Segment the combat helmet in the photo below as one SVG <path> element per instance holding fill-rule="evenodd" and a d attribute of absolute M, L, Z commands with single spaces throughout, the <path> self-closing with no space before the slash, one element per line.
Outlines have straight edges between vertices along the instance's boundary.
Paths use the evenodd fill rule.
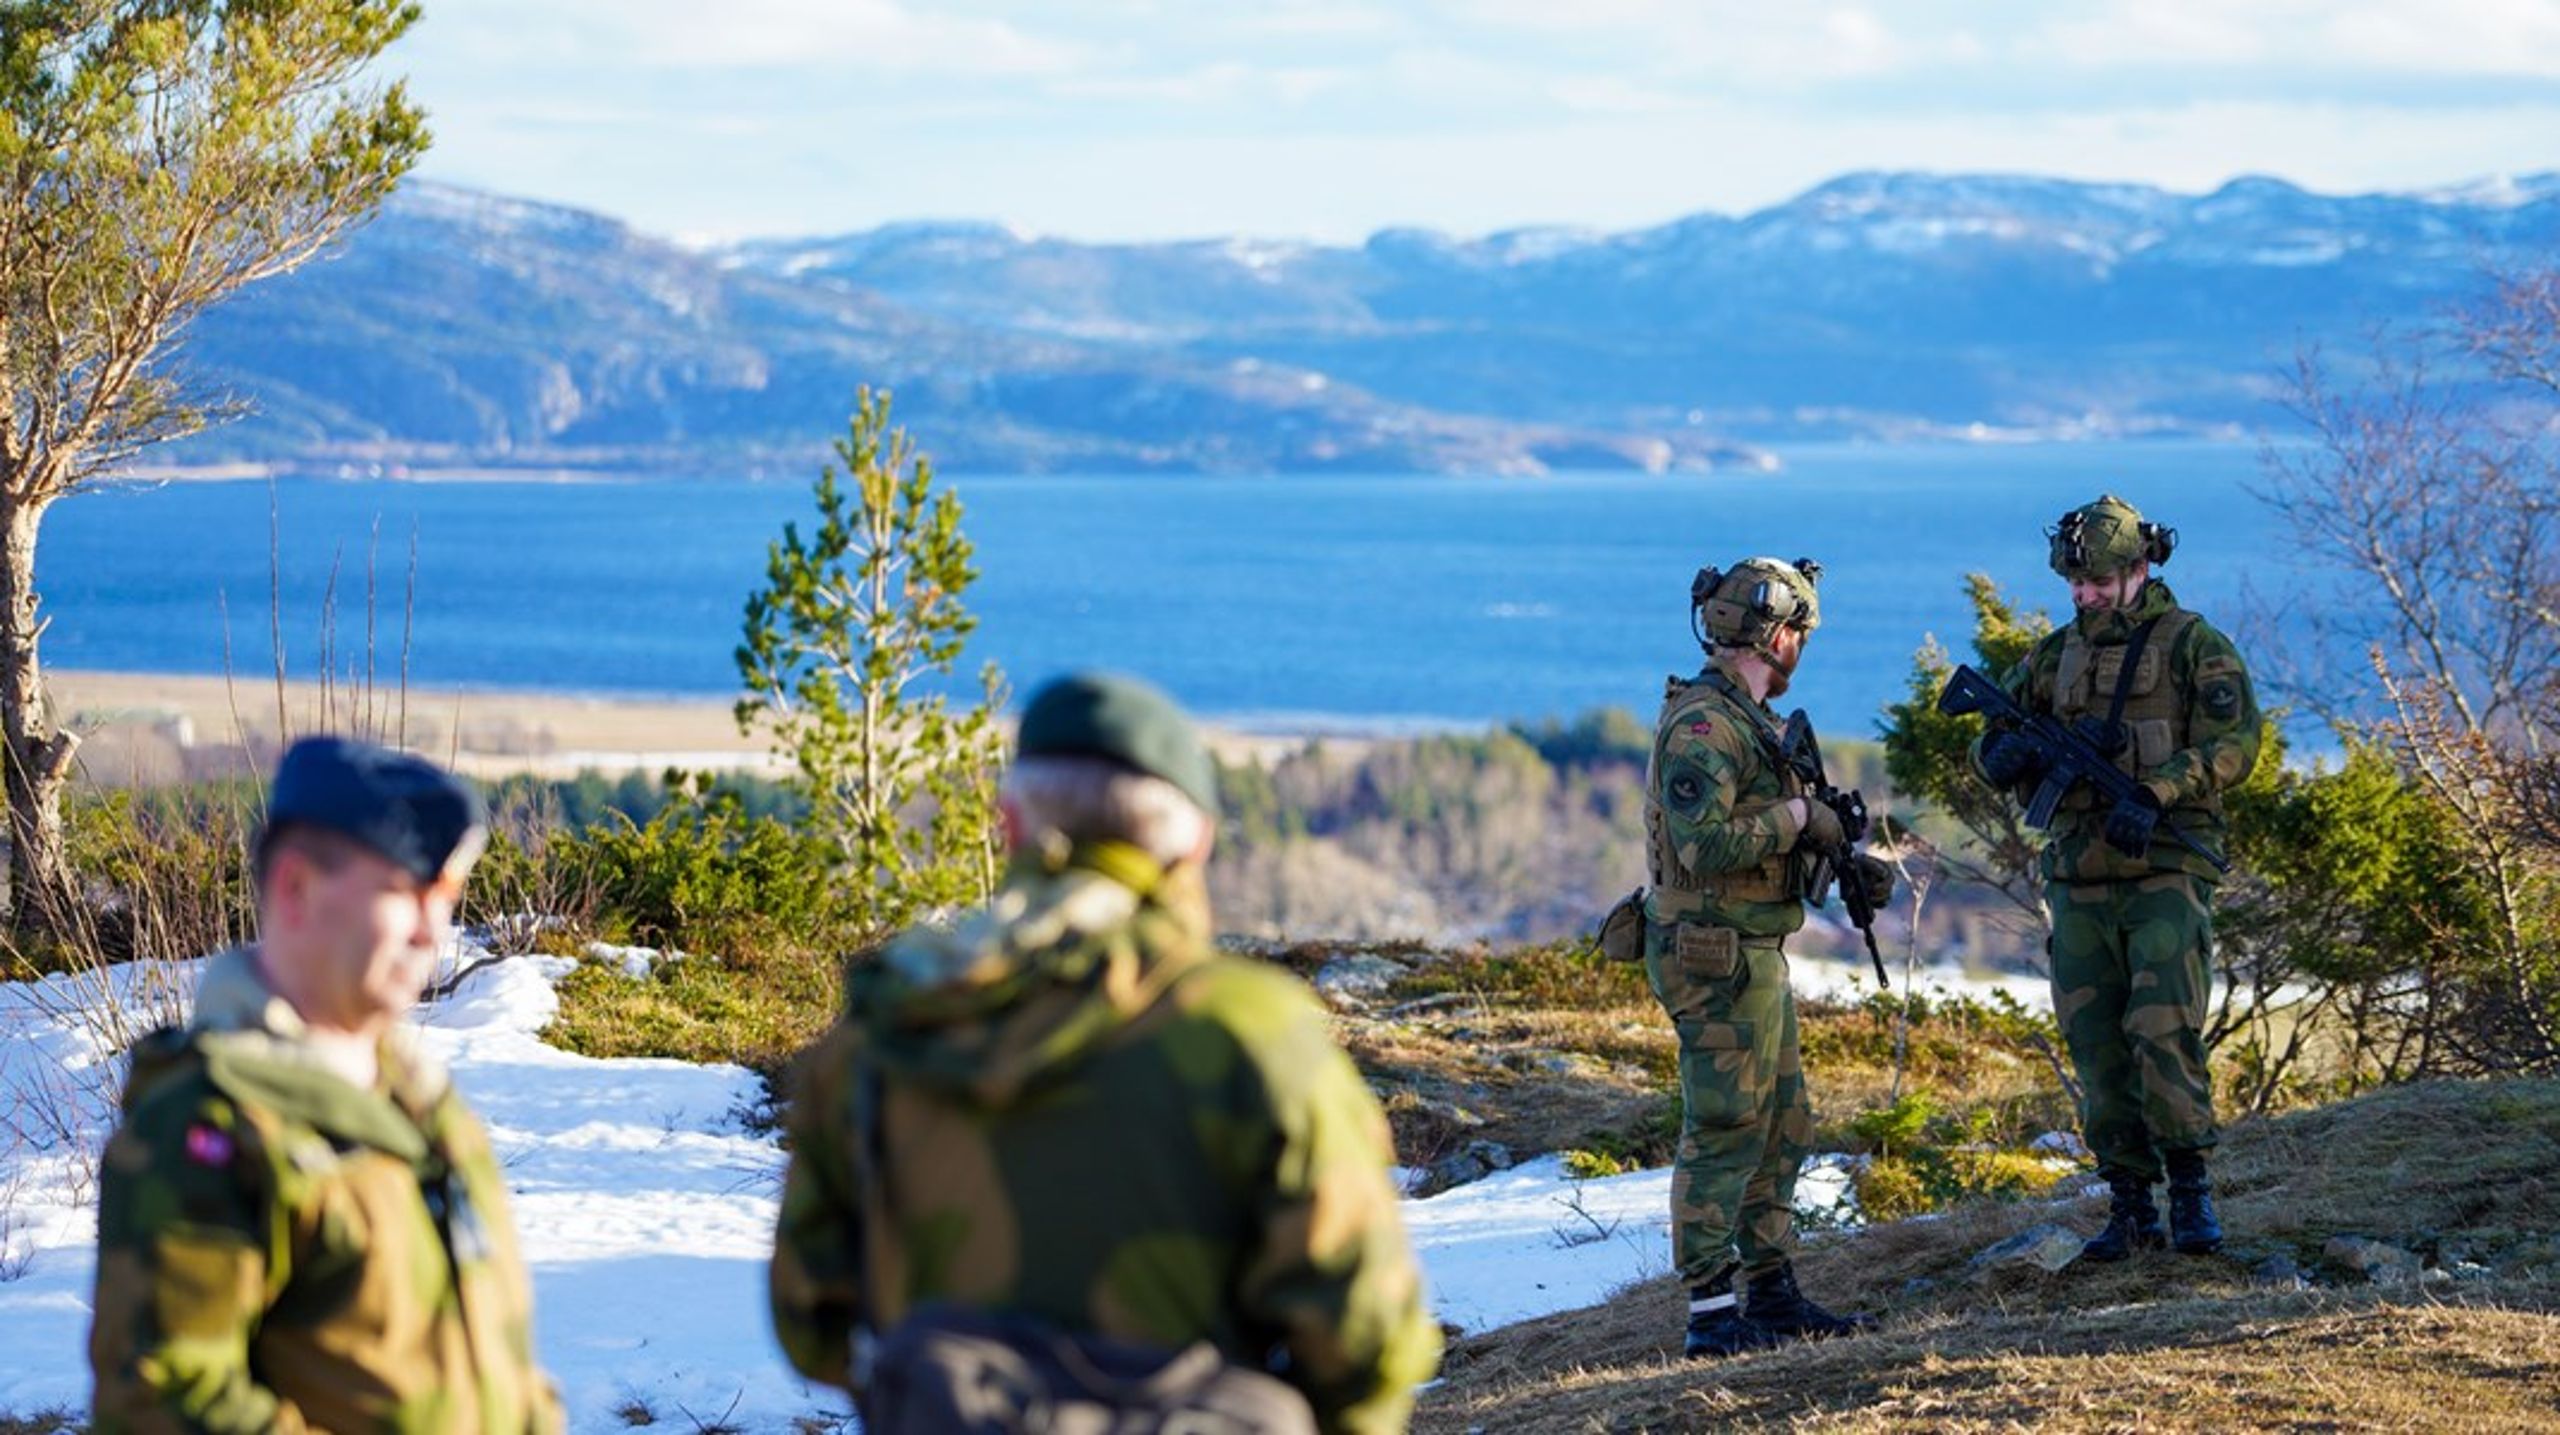
<path fill-rule="evenodd" d="M 2093 502 L 2066 512 L 2048 532 L 2050 565 L 2057 574 L 2074 579 L 2102 579 L 2127 570 L 2142 561 L 2165 565 L 2177 544 L 2175 529 L 2144 519 L 2132 505 L 2112 494 L 2105 494 Z"/>
<path fill-rule="evenodd" d="M 1771 557 L 1752 557 L 1727 569 L 1701 568 L 1694 577 L 1691 590 L 1693 631 L 1703 646 L 1739 646 L 1773 657 L 1771 644 L 1779 627 L 1790 627 L 1809 633 L 1819 625 L 1818 584 L 1823 566 L 1810 558 L 1800 558 L 1791 563 Z"/>

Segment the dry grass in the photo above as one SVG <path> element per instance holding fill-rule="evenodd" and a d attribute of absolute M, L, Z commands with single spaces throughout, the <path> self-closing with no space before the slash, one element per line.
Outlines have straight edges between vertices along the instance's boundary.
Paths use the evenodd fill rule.
<path fill-rule="evenodd" d="M 1873 1336 L 1704 1365 L 1678 1357 L 1683 1293 L 1668 1279 L 1634 1287 L 1608 1303 L 1460 1341 L 1417 1424 L 1422 1430 L 1671 1430 L 1776 1424 L 1816 1429 L 2221 1429 L 2267 1427 L 2560 1429 L 2560 1196 L 2549 1184 L 2560 1165 L 2560 1082 L 2428 1083 L 2233 1130 L 2221 1162 L 2232 1243 L 2221 1258 L 2146 1257 L 2118 1266 L 1973 1279 L 1966 1264 L 1981 1247 L 2043 1219 L 2095 1230 L 2102 1204 L 2091 1198 L 2056 1207 L 1982 1203 L 1817 1244 L 1800 1263 L 1806 1287 L 1831 1304 L 1884 1311 L 1888 1327 Z M 2444 1261 L 2475 1260 L 2496 1267 L 2499 1279 L 2376 1289 L 2320 1264 L 2323 1243 L 2342 1232 L 2377 1237 Z M 2253 1285 L 2251 1266 L 2281 1252 L 2329 1284 L 2303 1293 Z"/>
<path fill-rule="evenodd" d="M 1431 1394 L 1417 1430 L 1663 1431 L 1781 1426 L 1812 1430 L 2223 1430 L 2260 1428 L 2560 1430 L 2560 1284 L 2496 1284 L 2444 1301 L 2370 1291 L 2179 1299 L 2082 1311 L 1909 1318 L 1867 1338 L 1775 1351 L 1710 1365 L 1687 1362 L 1656 1342 L 1634 1357 L 1519 1374 L 1520 1384 Z"/>
<path fill-rule="evenodd" d="M 1501 952 L 1396 950 L 1415 969 L 1369 1012 L 1341 1015 L 1337 1034 L 1387 1101 L 1401 1162 L 1423 1166 L 1469 1139 L 1495 1140 L 1519 1155 L 1582 1149 L 1636 1166 L 1668 1162 L 1677 1127 L 1676 1038 L 1637 965 L 1602 962 L 1582 943 L 1562 943 Z M 1816 1143 L 1825 1150 L 1875 1151 L 1879 1142 L 1861 1130 L 1861 1117 L 1891 1105 L 1896 1092 L 1925 1104 L 1929 1142 L 1992 1151 L 2017 1148 L 2043 1132 L 2073 1125 L 2072 1113 L 2051 1065 L 2035 1044 L 2038 1019 L 1968 1003 L 1919 1003 L 1906 1030 L 1892 1002 L 1804 1003 L 1799 1008 L 1805 1061 L 1821 1126 Z M 1323 946 L 1274 952 L 1274 959 L 1311 974 L 1342 947 Z M 1451 1106 L 1481 1120 L 1481 1125 L 1452 1126 Z"/>

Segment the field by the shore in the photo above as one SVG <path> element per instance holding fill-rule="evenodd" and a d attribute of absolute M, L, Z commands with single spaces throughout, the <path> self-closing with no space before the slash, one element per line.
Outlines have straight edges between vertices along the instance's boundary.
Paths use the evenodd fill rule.
<path fill-rule="evenodd" d="M 790 765 L 761 734 L 741 733 L 729 699 L 632 697 L 495 688 L 410 688 L 405 694 L 379 675 L 374 686 L 276 680 L 266 675 L 215 676 L 51 669 L 46 677 L 58 717 L 83 736 L 81 770 L 90 781 L 115 786 L 149 786 L 259 768 L 271 756 L 279 733 L 352 730 L 389 738 L 478 777 L 523 773 L 565 778 L 590 769 L 610 774 L 678 768 L 783 775 Z M 1211 746 L 1227 763 L 1273 758 L 1302 744 L 1303 736 L 1211 729 Z M 1354 752 L 1365 742 L 1327 738 L 1328 744 Z"/>

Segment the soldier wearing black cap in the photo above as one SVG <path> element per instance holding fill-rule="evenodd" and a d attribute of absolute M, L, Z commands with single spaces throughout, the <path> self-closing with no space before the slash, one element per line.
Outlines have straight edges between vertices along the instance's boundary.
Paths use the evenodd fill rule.
<path fill-rule="evenodd" d="M 1027 706 L 1002 797 L 1014 862 L 988 905 L 947 929 L 917 928 L 848 974 L 847 1013 L 805 1065 L 772 1268 L 772 1302 L 781 1343 L 798 1370 L 861 1396 L 866 1430 L 897 1432 L 1053 1427 L 1002 1423 L 987 1401 L 1024 1390 L 1019 1376 L 979 1380 L 989 1339 L 1059 1379 L 1048 1396 L 1128 1411 L 1102 1394 L 1070 1388 L 1067 1368 L 1155 1368 L 1185 1346 L 1219 1379 L 1204 1393 L 1129 1378 L 1118 1388 L 1170 1430 L 1182 1409 L 1253 1413 L 1202 1427 L 1397 1432 L 1440 1350 L 1385 1170 L 1391 1156 L 1384 1117 L 1304 985 L 1277 967 L 1215 953 L 1201 871 L 1214 837 L 1215 767 L 1191 726 L 1161 693 L 1127 678 L 1080 674 L 1046 685 Z M 1057 1408 L 1054 1428 L 1106 1428 L 1100 1412 Z"/>
<path fill-rule="evenodd" d="M 298 741 L 281 760 L 256 854 L 261 939 L 208 960 L 187 1027 L 160 1030 L 136 1045 L 120 1123 L 103 1161 L 92 1363 L 95 1376 L 93 1429 L 545 1432 L 563 1428 L 557 1397 L 533 1361 L 529 1285 L 517 1252 L 501 1174 L 483 1131 L 437 1064 L 408 1040 L 401 1020 L 423 993 L 486 828 L 481 803 L 468 786 L 424 760 L 363 743 L 326 736 Z"/>

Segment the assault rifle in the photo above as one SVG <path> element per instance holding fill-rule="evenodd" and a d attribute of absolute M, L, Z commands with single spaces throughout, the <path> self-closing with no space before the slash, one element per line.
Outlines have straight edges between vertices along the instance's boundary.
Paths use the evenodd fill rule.
<path fill-rule="evenodd" d="M 1995 722 L 2008 724 L 2037 747 L 2044 764 L 2042 781 L 2027 803 L 2024 820 L 2031 829 L 2047 828 L 2063 796 L 2083 781 L 2110 803 L 2144 800 L 2147 793 L 2135 779 L 2122 771 L 2108 754 L 2101 720 L 2085 717 L 2079 725 L 2067 725 L 2051 715 L 2029 713 L 1988 677 L 1968 666 L 1958 666 L 1937 700 L 1937 711 L 1951 715 L 1983 714 Z M 2230 862 L 2203 846 L 2163 816 L 2155 829 L 2222 872 L 2228 873 Z"/>
<path fill-rule="evenodd" d="M 1861 791 L 1835 788 L 1828 779 L 1818 742 L 1807 714 L 1800 708 L 1786 720 L 1778 755 L 1807 790 L 1808 799 L 1828 807 L 1838 819 L 1845 838 L 1835 852 L 1814 849 L 1815 866 L 1807 889 L 1817 904 L 1835 879 L 1851 923 L 1861 934 L 1882 990 L 1890 986 L 1874 932 L 1876 910 L 1853 858 L 1869 827 L 1869 813 Z"/>

